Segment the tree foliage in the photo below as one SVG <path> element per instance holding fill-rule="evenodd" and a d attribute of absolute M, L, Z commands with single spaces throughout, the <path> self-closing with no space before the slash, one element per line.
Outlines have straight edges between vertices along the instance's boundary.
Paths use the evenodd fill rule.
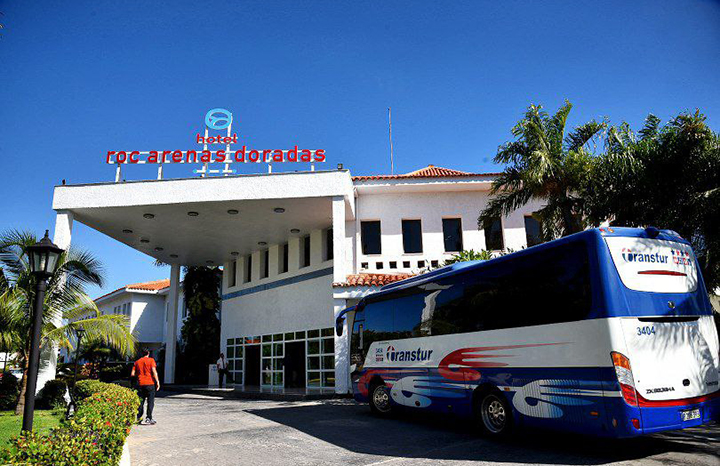
<path fill-rule="evenodd" d="M 585 179 L 592 163 L 593 150 L 588 147 L 607 126 L 605 122 L 591 121 L 578 127 L 566 134 L 567 118 L 573 106 L 567 101 L 552 117 L 538 105 L 530 105 L 523 118 L 511 129 L 514 140 L 501 145 L 493 161 L 505 165 L 504 171 L 493 183 L 491 191 L 492 197 L 487 206 L 479 215 L 478 226 L 483 229 L 494 218 L 505 216 L 533 200 L 541 201 L 546 205 L 535 213 L 541 224 L 541 234 L 546 239 L 581 231 L 585 225 L 583 221 L 583 200 L 578 194 L 585 183 Z"/>
<path fill-rule="evenodd" d="M 625 123 L 608 130 L 605 153 L 593 160 L 590 175 L 582 192 L 589 223 L 596 225 L 608 219 L 612 225 L 645 227 L 650 225 L 673 230 L 691 242 L 708 288 L 712 290 L 720 286 L 720 138 L 706 124 L 706 117 L 698 111 L 692 113 L 682 113 L 663 126 L 657 117 L 649 114 L 644 125 L 637 134 Z"/>
<path fill-rule="evenodd" d="M 470 249 L 472 250 L 464 250 L 454 254 L 448 259 L 443 262 L 443 266 L 445 266 L 459 262 L 473 261 L 480 260 L 489 260 L 493 258 L 493 255 L 491 251 L 483 250 L 477 251 Z"/>
<path fill-rule="evenodd" d="M 86 285 L 103 285 L 102 267 L 99 261 L 89 253 L 72 247 L 60 255 L 54 274 L 49 278 L 43 306 L 43 320 L 41 348 L 49 344 L 72 350 L 76 328 L 85 329 L 85 340 L 89 342 L 101 342 L 124 354 L 130 354 L 134 351 L 135 339 L 130 332 L 127 317 L 122 315 L 100 315 L 94 301 L 83 292 Z M 36 243 L 37 239 L 32 233 L 14 230 L 0 234 L 0 262 L 3 268 L 3 278 L 0 282 L 0 345 L 7 351 L 17 354 L 24 372 L 21 382 L 21 392 L 15 412 L 21 412 L 24 404 L 24 394 L 27 382 L 26 375 L 30 349 L 30 335 L 32 324 L 32 308 L 35 296 L 36 277 L 30 273 L 27 251 L 27 247 Z"/>
<path fill-rule="evenodd" d="M 220 295 L 221 273 L 218 268 L 204 267 L 188 267 L 184 276 L 183 289 L 188 315 L 181 330 L 181 340 L 178 355 L 177 373 L 184 383 L 207 383 L 208 365 L 215 362 L 220 352 L 220 321 L 218 317 L 221 299 Z"/>
<path fill-rule="evenodd" d="M 627 122 L 616 126 L 590 121 L 564 136 L 567 117 L 572 105 L 567 103 L 555 115 L 549 116 L 538 106 L 531 105 L 523 118 L 511 131 L 515 139 L 499 148 L 495 161 L 507 166 L 492 186 L 493 197 L 479 216 L 478 223 L 481 228 L 493 217 L 504 216 L 534 200 L 543 202 L 546 206 L 534 214 L 541 224 L 542 235 L 546 240 L 565 235 L 607 222 L 613 225 L 672 229 L 691 242 L 709 291 L 720 287 L 720 137 L 707 126 L 705 116 L 698 111 L 681 113 L 664 125 L 658 117 L 650 114 L 641 129 L 635 133 Z M 602 153 L 596 153 L 596 138 L 604 141 Z"/>

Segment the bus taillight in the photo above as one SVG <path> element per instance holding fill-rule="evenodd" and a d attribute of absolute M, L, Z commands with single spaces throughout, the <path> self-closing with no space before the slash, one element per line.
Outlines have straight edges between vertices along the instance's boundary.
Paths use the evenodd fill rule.
<path fill-rule="evenodd" d="M 637 396 L 632 372 L 629 359 L 621 353 L 615 352 L 611 352 L 612 359 L 616 374 L 617 379 L 620 385 L 623 397 L 626 403 L 632 406 L 637 406 L 638 404 Z"/>

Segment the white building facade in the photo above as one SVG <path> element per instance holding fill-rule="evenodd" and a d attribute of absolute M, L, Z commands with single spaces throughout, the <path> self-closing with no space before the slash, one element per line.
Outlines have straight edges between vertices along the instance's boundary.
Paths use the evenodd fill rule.
<path fill-rule="evenodd" d="M 70 238 L 73 221 L 78 221 L 172 266 L 169 284 L 164 290 L 167 320 L 155 319 L 152 325 L 160 325 L 148 339 L 161 336 L 166 344 L 165 383 L 174 382 L 173 362 L 182 309 L 179 291 L 181 265 L 222 265 L 221 348 L 228 357 L 231 379 L 238 385 L 274 388 L 322 389 L 345 393 L 349 391 L 348 332 L 337 338 L 333 329 L 336 314 L 383 285 L 440 265 L 460 250 L 517 250 L 537 241 L 537 224 L 530 216 L 542 206 L 534 203 L 478 229 L 477 215 L 487 204 L 495 174 L 474 174 L 430 166 L 408 174 L 352 177 L 348 170 L 319 171 L 99 184 L 56 187 L 53 206 L 59 214 L 55 235 Z M 149 310 L 151 294 L 140 294 L 131 306 Z M 120 304 L 107 297 L 107 305 L 113 309 Z"/>

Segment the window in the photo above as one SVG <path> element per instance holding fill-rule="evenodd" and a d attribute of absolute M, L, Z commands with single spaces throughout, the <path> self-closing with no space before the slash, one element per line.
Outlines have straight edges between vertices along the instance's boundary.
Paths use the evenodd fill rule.
<path fill-rule="evenodd" d="M 330 228 L 325 231 L 325 251 L 324 260 L 328 261 L 334 259 L 334 247 L 333 230 L 334 229 Z"/>
<path fill-rule="evenodd" d="M 392 269 L 397 269 L 397 262 L 395 261 L 390 261 L 389 264 L 389 268 Z"/>
<path fill-rule="evenodd" d="M 588 254 L 584 243 L 573 243 L 508 261 L 485 269 L 477 269 L 475 275 L 442 291 L 436 296 L 434 309 L 428 311 L 432 316 L 431 335 L 542 325 L 582 320 L 589 312 L 592 304 L 591 297 Z"/>
<path fill-rule="evenodd" d="M 444 242 L 444 248 L 446 252 L 458 252 L 463 250 L 462 231 L 461 219 L 457 218 L 453 219 L 443 219 L 442 221 Z"/>
<path fill-rule="evenodd" d="M 488 250 L 504 250 L 504 245 L 502 231 L 502 224 L 501 219 L 497 217 L 485 223 L 483 228 L 485 237 L 485 248 Z"/>
<path fill-rule="evenodd" d="M 261 254 L 261 277 L 259 278 L 267 278 L 269 275 L 269 250 L 265 249 Z"/>
<path fill-rule="evenodd" d="M 477 269 L 455 279 L 451 277 L 439 283 L 441 290 L 426 291 L 416 288 L 374 301 L 369 297 L 365 306 L 356 316 L 352 336 L 351 363 L 357 364 L 355 356 L 363 356 L 373 341 L 398 339 L 550 324 L 583 320 L 589 314 L 592 304 L 588 253 L 584 243 L 571 243 L 547 251 L 505 261 L 490 267 Z"/>
<path fill-rule="evenodd" d="M 237 285 L 237 261 L 232 261 L 230 270 L 229 283 L 229 287 L 233 287 Z"/>
<path fill-rule="evenodd" d="M 410 261 L 403 261 L 403 268 L 410 268 L 411 266 L 411 265 Z"/>
<path fill-rule="evenodd" d="M 366 255 L 373 254 L 381 254 L 381 228 L 380 221 L 361 221 L 361 241 L 362 253 Z"/>
<path fill-rule="evenodd" d="M 311 238 L 309 235 L 302 238 L 301 245 L 301 254 L 300 261 L 301 259 L 300 268 L 307 267 L 310 265 L 311 259 Z"/>
<path fill-rule="evenodd" d="M 542 243 L 541 235 L 540 230 L 540 225 L 538 221 L 532 216 L 525 216 L 524 219 L 526 237 L 527 245 L 528 247 L 536 245 Z"/>
<path fill-rule="evenodd" d="M 244 283 L 247 283 L 251 281 L 252 277 L 252 255 L 248 255 L 247 257 L 246 255 L 245 270 Z"/>
<path fill-rule="evenodd" d="M 380 270 L 383 269 L 383 262 L 376 262 L 376 269 Z"/>
<path fill-rule="evenodd" d="M 422 244 L 422 237 L 421 220 L 402 220 L 403 249 L 405 253 L 421 253 L 423 249 Z"/>
<path fill-rule="evenodd" d="M 284 273 L 288 272 L 289 266 L 288 255 L 289 257 L 289 247 L 288 243 L 284 243 L 279 250 L 280 257 L 279 258 L 279 273 Z"/>

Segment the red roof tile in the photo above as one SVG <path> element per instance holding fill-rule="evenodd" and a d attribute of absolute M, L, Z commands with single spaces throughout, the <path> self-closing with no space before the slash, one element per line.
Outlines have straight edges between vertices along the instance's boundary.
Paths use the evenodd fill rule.
<path fill-rule="evenodd" d="M 166 288 L 170 287 L 170 279 L 163 279 L 162 280 L 158 280 L 146 282 L 131 284 L 125 286 L 112 291 L 101 296 L 95 299 L 94 301 L 98 301 L 117 292 L 125 290 L 155 291 L 159 291 Z"/>
<path fill-rule="evenodd" d="M 365 273 L 353 274 L 347 276 L 347 280 L 345 282 L 333 283 L 333 287 L 347 287 L 370 286 L 375 286 L 379 287 L 391 283 L 406 279 L 415 275 L 406 273 L 388 274 Z"/>
<path fill-rule="evenodd" d="M 354 176 L 353 181 L 385 180 L 390 179 L 419 178 L 451 178 L 466 177 L 489 176 L 496 176 L 500 173 L 470 173 L 431 165 L 427 166 L 427 167 L 404 174 L 392 175 L 380 175 Z"/>
<path fill-rule="evenodd" d="M 163 280 L 158 280 L 147 282 L 132 284 L 125 286 L 129 290 L 157 291 L 170 287 L 170 279 L 161 279 Z"/>

